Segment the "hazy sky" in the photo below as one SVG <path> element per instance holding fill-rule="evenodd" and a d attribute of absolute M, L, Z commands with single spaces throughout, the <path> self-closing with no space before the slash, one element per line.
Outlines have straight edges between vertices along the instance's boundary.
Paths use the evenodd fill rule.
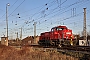
<path fill-rule="evenodd" d="M 27 36 L 34 35 L 34 24 L 33 26 L 34 22 L 38 23 L 36 25 L 36 34 L 39 35 L 40 35 L 41 32 L 50 31 L 51 28 L 58 25 L 65 25 L 70 29 L 72 29 L 74 34 L 80 33 L 83 29 L 83 22 L 84 16 L 83 12 L 84 12 L 83 8 L 86 8 L 86 11 L 87 15 L 86 13 L 87 25 L 87 31 L 90 31 L 90 0 L 0 0 L 1 1 L 0 4 L 0 37 L 1 37 L 5 35 L 6 37 L 6 4 L 9 3 L 10 5 L 11 6 L 7 6 L 8 12 L 8 24 L 9 30 L 8 28 L 9 33 L 9 37 L 10 39 L 15 38 L 16 38 L 17 35 L 16 34 L 18 31 L 18 35 L 20 38 L 21 31 L 20 33 L 21 29 L 20 28 L 22 27 L 22 35 L 24 39 Z"/>

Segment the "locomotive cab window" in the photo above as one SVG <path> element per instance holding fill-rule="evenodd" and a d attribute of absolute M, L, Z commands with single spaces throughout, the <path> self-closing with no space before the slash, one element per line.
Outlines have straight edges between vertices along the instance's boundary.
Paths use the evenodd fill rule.
<path fill-rule="evenodd" d="M 57 28 L 57 30 L 63 30 L 65 28 Z"/>
<path fill-rule="evenodd" d="M 57 28 L 52 28 L 51 30 L 52 32 L 57 30 L 55 29 Z"/>
<path fill-rule="evenodd" d="M 51 30 L 52 32 L 55 31 L 64 30 L 64 28 L 52 28 Z"/>

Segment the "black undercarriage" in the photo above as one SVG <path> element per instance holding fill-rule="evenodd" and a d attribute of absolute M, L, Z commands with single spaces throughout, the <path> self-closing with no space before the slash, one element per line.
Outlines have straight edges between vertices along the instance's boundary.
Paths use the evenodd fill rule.
<path fill-rule="evenodd" d="M 73 44 L 74 45 L 76 45 L 76 41 L 74 39 L 73 41 L 69 40 L 64 40 L 66 39 L 62 40 L 64 39 L 60 40 L 59 39 L 57 40 L 39 40 L 38 44 L 39 42 L 39 45 L 46 46 L 52 46 L 65 45 L 71 45 L 71 41 Z"/>

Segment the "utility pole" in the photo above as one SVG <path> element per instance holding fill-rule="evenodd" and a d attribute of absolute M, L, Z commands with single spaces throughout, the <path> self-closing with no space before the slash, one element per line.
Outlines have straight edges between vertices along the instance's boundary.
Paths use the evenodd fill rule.
<path fill-rule="evenodd" d="M 19 29 L 21 29 L 20 40 L 22 40 L 22 27 Z"/>
<path fill-rule="evenodd" d="M 82 8 L 84 9 L 84 23 L 83 30 L 83 34 L 85 42 L 85 46 L 87 46 L 87 36 L 86 25 L 86 8 Z"/>
<path fill-rule="evenodd" d="M 34 22 L 33 26 L 34 24 L 34 43 L 36 43 L 36 22 Z"/>
<path fill-rule="evenodd" d="M 19 29 L 21 29 L 20 40 L 20 44 L 21 46 L 22 34 L 22 27 Z"/>
<path fill-rule="evenodd" d="M 8 47 L 8 8 L 7 7 L 11 5 L 8 3 L 6 5 L 6 21 L 7 33 L 6 44 Z"/>
<path fill-rule="evenodd" d="M 18 43 L 18 32 L 15 34 L 17 34 L 17 38 L 16 39 Z"/>

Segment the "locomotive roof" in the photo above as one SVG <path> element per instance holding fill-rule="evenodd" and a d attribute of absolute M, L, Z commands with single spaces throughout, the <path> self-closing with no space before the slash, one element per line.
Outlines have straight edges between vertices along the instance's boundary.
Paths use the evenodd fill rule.
<path fill-rule="evenodd" d="M 62 25 L 54 27 L 51 29 L 56 28 L 62 28 L 67 29 L 67 27 L 65 26 L 60 26 Z"/>

